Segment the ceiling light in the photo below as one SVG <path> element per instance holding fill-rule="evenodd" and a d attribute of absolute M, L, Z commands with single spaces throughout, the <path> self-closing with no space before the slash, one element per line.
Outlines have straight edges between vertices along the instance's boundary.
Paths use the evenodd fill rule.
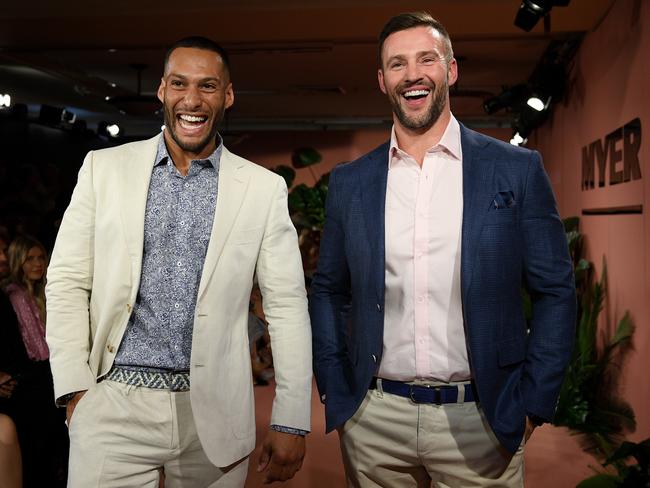
<path fill-rule="evenodd" d="M 100 121 L 97 127 L 97 133 L 98 135 L 110 138 L 116 138 L 123 134 L 122 133 L 121 128 L 116 123 L 112 122 Z"/>
<path fill-rule="evenodd" d="M 520 132 L 516 132 L 513 137 L 510 141 L 510 144 L 517 146 L 518 146 L 526 141 L 525 140 L 519 133 Z"/>
<path fill-rule="evenodd" d="M 548 14 L 554 6 L 567 6 L 571 0 L 523 0 L 519 8 L 514 22 L 516 26 L 528 32 L 535 26 L 540 19 Z"/>
<path fill-rule="evenodd" d="M 546 105 L 539 97 L 535 96 L 531 96 L 527 101 L 527 105 L 539 112 L 543 111 L 546 107 Z"/>
<path fill-rule="evenodd" d="M 11 104 L 11 96 L 8 94 L 0 94 L 0 108 L 4 107 L 8 108 Z"/>
<path fill-rule="evenodd" d="M 112 137 L 117 137 L 120 133 L 121 132 L 120 127 L 116 124 L 111 124 L 106 127 L 106 129 L 107 133 Z"/>

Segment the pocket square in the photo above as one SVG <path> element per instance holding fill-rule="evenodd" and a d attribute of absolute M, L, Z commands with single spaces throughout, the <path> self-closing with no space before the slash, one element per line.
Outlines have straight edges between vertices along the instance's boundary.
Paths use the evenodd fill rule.
<path fill-rule="evenodd" d="M 501 191 L 496 194 L 493 201 L 493 205 L 495 209 L 499 209 L 510 208 L 514 206 L 516 202 L 515 203 L 514 193 L 511 191 Z"/>

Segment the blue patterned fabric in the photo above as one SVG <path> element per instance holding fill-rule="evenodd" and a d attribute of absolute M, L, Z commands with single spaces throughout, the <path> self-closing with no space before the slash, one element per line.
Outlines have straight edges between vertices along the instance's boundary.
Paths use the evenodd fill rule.
<path fill-rule="evenodd" d="M 217 198 L 219 163 L 223 146 L 219 137 L 217 149 L 207 159 L 192 161 L 188 174 L 184 177 L 174 165 L 161 136 L 152 172 L 145 213 L 144 244 L 140 287 L 127 328 L 115 360 L 116 365 L 130 368 L 151 369 L 189 370 L 194 314 L 200 280 L 212 228 Z"/>

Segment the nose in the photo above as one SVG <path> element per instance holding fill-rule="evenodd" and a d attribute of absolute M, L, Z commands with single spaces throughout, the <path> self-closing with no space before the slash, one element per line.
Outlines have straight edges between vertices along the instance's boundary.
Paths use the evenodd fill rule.
<path fill-rule="evenodd" d="M 186 109 L 191 110 L 199 108 L 201 105 L 201 96 L 198 87 L 190 86 L 187 90 L 184 97 L 184 104 Z"/>
<path fill-rule="evenodd" d="M 412 82 L 420 80 L 422 78 L 419 67 L 418 68 L 418 63 L 407 63 L 406 67 L 405 72 L 406 81 Z"/>

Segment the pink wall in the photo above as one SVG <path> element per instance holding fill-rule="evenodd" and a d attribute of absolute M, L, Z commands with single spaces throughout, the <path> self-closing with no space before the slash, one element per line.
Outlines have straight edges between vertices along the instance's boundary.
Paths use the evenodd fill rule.
<path fill-rule="evenodd" d="M 551 119 L 531 137 L 532 145 L 541 151 L 558 198 L 561 214 L 565 216 L 579 215 L 586 242 L 588 259 L 595 263 L 599 277 L 602 270 L 602 259 L 606 256 L 609 281 L 609 292 L 601 325 L 602 330 L 610 330 L 628 309 L 636 325 L 634 348 L 623 366 L 621 393 L 634 409 L 637 416 L 637 431 L 628 437 L 636 442 L 650 436 L 650 383 L 648 379 L 650 343 L 650 270 L 647 255 L 650 248 L 650 215 L 645 196 L 650 194 L 650 104 L 648 91 L 650 84 L 650 0 L 618 0 L 598 28 L 587 35 L 579 51 L 571 78 L 567 101 L 554 109 Z M 606 170 L 605 187 L 582 191 L 582 148 L 612 132 L 637 117 L 641 120 L 642 131 L 641 147 L 638 153 L 642 178 L 609 186 L 609 165 Z M 584 458 L 574 441 L 564 433 L 542 431 L 538 443 L 533 439 L 527 456 L 530 465 L 541 459 L 551 463 L 558 478 L 566 480 L 566 486 L 574 486 L 582 473 L 589 474 L 580 463 L 593 462 L 593 458 Z M 580 215 L 584 209 L 627 206 L 643 204 L 643 213 L 632 215 Z M 530 473 L 527 487 L 545 486 L 544 472 Z M 614 150 L 624 150 L 623 141 L 618 141 Z M 623 161 L 615 165 L 615 170 L 623 170 Z M 598 163 L 595 169 L 598 181 Z"/>
<path fill-rule="evenodd" d="M 338 163 L 351 161 L 363 155 L 386 141 L 390 136 L 390 130 L 374 130 L 367 129 L 354 131 L 337 131 L 301 132 L 297 131 L 271 132 L 251 132 L 239 141 L 233 141 L 228 146 L 234 152 L 269 169 L 282 164 L 291 166 L 291 154 L 294 149 L 301 147 L 312 147 L 318 150 L 323 157 L 322 162 L 309 168 L 304 168 L 297 171 L 295 184 L 304 183 L 311 186 L 322 175 L 332 170 Z M 486 129 L 480 131 L 486 134 L 504 140 L 509 140 L 512 132 L 508 129 Z"/>

